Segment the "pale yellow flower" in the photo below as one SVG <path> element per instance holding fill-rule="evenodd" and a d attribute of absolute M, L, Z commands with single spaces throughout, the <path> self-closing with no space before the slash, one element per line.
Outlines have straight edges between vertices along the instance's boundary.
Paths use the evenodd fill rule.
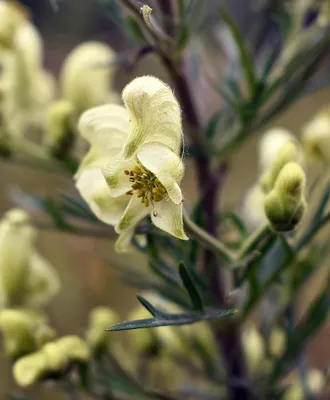
<path fill-rule="evenodd" d="M 302 138 L 302 142 L 303 148 L 307 157 L 311 161 L 315 161 L 322 162 L 328 164 L 330 160 L 330 110 L 329 106 L 316 113 L 316 116 L 303 127 Z"/>
<path fill-rule="evenodd" d="M 0 291 L 2 294 L 2 305 L 9 306 L 20 305 L 36 307 L 44 305 L 52 299 L 59 289 L 59 278 L 53 267 L 36 251 L 35 247 L 36 231 L 31 225 L 27 214 L 23 210 L 15 209 L 6 213 L 5 217 L 0 221 Z"/>
<path fill-rule="evenodd" d="M 5 54 L 2 58 L 3 73 L 1 79 L 3 95 L 2 107 L 4 122 L 9 132 L 17 137 L 21 136 L 29 131 L 42 128 L 44 121 L 44 113 L 49 102 L 54 96 L 55 85 L 53 77 L 43 69 L 43 44 L 39 33 L 32 23 L 26 21 L 19 26 L 13 39 L 13 44 L 11 50 Z"/>
<path fill-rule="evenodd" d="M 23 5 L 18 2 L 14 0 L 1 0 L 0 3 L 0 49 L 11 49 L 15 35 L 18 27 L 28 19 L 28 15 L 27 11 Z"/>
<path fill-rule="evenodd" d="M 312 396 L 317 396 L 321 393 L 324 388 L 326 381 L 324 374 L 319 370 L 314 368 L 309 370 L 307 374 L 307 378 L 305 383 L 307 388 L 308 388 L 309 392 Z M 301 380 L 300 376 L 296 376 L 294 380 L 289 388 L 285 393 L 282 400 L 305 400 L 304 389 L 304 384 Z"/>
<path fill-rule="evenodd" d="M 264 192 L 258 183 L 256 183 L 249 188 L 245 194 L 241 210 L 241 214 L 246 224 L 248 229 L 252 231 L 262 225 L 267 221 L 264 209 L 264 204 L 265 194 Z"/>
<path fill-rule="evenodd" d="M 65 61 L 60 74 L 60 84 L 62 97 L 74 104 L 79 113 L 96 106 L 109 102 L 118 102 L 119 98 L 114 93 L 112 86 L 113 77 L 115 70 L 115 63 L 114 65 L 115 54 L 109 46 L 100 42 L 86 42 L 76 47 L 68 56 Z"/>
<path fill-rule="evenodd" d="M 273 128 L 264 133 L 260 139 L 258 152 L 260 169 L 263 174 L 266 171 L 270 168 L 277 157 L 280 150 L 286 143 L 290 142 L 295 141 L 293 134 L 289 131 L 283 128 L 277 127 L 278 128 Z"/>
<path fill-rule="evenodd" d="M 275 182 L 273 189 L 269 192 L 265 198 L 264 205 L 265 213 L 273 229 L 279 232 L 285 232 L 293 230 L 302 219 L 305 213 L 307 206 L 304 195 L 305 183 L 306 179 L 304 171 L 302 169 L 297 163 L 289 162 L 281 169 Z"/>
<path fill-rule="evenodd" d="M 99 353 L 107 349 L 111 342 L 114 337 L 105 330 L 116 322 L 118 318 L 114 311 L 109 308 L 105 307 L 98 307 L 93 309 L 89 317 L 89 325 L 88 329 L 86 333 L 86 340 L 93 353 Z"/>
<path fill-rule="evenodd" d="M 38 351 L 21 358 L 14 364 L 13 371 L 14 378 L 19 386 L 24 387 L 30 386 L 46 377 L 55 373 L 56 374 L 66 371 L 71 366 L 75 364 L 84 364 L 89 360 L 90 354 L 87 344 L 80 338 L 76 336 L 66 336 L 54 341 L 46 344 Z"/>
<path fill-rule="evenodd" d="M 153 223 L 159 228 L 180 239 L 187 240 L 183 227 L 182 214 L 183 197 L 179 186 L 184 173 L 184 166 L 179 154 L 182 137 L 181 114 L 179 105 L 170 88 L 157 78 L 149 76 L 137 78 L 127 85 L 123 92 L 123 98 L 126 108 L 114 105 L 101 106 L 88 111 L 82 115 L 79 125 L 80 132 L 91 144 L 91 149 L 83 161 L 77 176 L 77 188 L 99 218 L 107 223 L 115 225 L 116 232 L 120 234 L 117 244 L 118 251 L 127 250 L 136 227 L 143 218 L 150 214 Z"/>

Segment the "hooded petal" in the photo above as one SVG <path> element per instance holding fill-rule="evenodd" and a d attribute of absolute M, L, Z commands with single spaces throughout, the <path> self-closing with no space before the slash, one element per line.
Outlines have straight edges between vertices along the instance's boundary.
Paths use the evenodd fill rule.
<path fill-rule="evenodd" d="M 174 153 L 179 153 L 182 136 L 181 116 L 180 107 L 170 87 L 160 80 L 151 76 L 144 76 L 135 79 L 127 85 L 123 91 L 123 100 L 129 112 L 132 126 L 130 135 L 124 149 L 124 158 L 130 158 L 144 143 L 151 142 L 159 142 L 169 147 Z"/>
<path fill-rule="evenodd" d="M 153 222 L 155 226 L 164 231 L 180 239 L 185 240 L 189 240 L 184 231 L 182 213 L 182 204 L 178 205 L 169 200 L 163 200 L 159 202 L 154 204 L 154 210 L 151 216 Z"/>
<path fill-rule="evenodd" d="M 114 58 L 115 60 L 115 54 L 109 46 L 103 43 L 95 41 L 84 43 L 74 48 L 65 61 L 60 74 L 60 83 L 62 96 L 66 99 L 74 103 L 80 112 L 107 102 L 109 93 L 111 89 L 115 67 Z"/>
<path fill-rule="evenodd" d="M 121 106 L 112 104 L 108 104 L 93 108 L 83 113 L 79 121 L 78 128 L 81 135 L 94 147 L 96 147 L 106 153 L 112 151 L 111 157 L 112 156 L 119 153 L 127 140 L 130 130 L 129 116 L 125 108 Z"/>
<path fill-rule="evenodd" d="M 77 181 L 76 186 L 83 198 L 97 217 L 102 221 L 108 224 L 113 225 L 117 224 L 126 208 L 131 197 L 124 195 L 116 198 L 112 197 L 108 186 L 100 168 L 91 168 L 83 171 L 80 175 Z"/>
<path fill-rule="evenodd" d="M 171 149 L 159 143 L 147 143 L 141 147 L 137 154 L 137 156 L 141 164 L 147 169 L 154 173 L 165 188 L 171 200 L 176 204 L 180 204 L 183 199 L 182 193 L 179 184 L 183 176 L 184 168 L 182 161 Z"/>

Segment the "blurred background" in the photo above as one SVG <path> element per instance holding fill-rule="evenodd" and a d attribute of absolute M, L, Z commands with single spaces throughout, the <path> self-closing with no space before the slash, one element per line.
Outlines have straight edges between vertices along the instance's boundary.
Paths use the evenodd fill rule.
<path fill-rule="evenodd" d="M 101 255 L 107 252 L 115 259 L 112 241 L 70 235 L 59 232 L 42 231 L 39 235 L 38 248 L 58 270 L 62 281 L 62 291 L 50 305 L 48 311 L 53 325 L 60 335 L 66 333 L 82 333 L 86 326 L 88 313 L 94 306 L 103 304 L 113 307 L 123 319 L 127 313 L 136 303 L 135 298 L 136 290 L 127 287 L 120 282 L 108 262 L 103 261 Z M 64 59 L 75 46 L 82 42 L 92 40 L 100 40 L 107 43 L 117 51 L 124 54 L 129 51 L 130 45 L 120 32 L 112 16 L 106 13 L 101 0 L 68 0 L 50 1 L 31 0 L 22 2 L 30 9 L 34 22 L 41 32 L 44 41 L 45 67 L 56 75 L 59 71 Z M 38 193 L 43 196 L 56 193 L 60 190 L 75 193 L 72 180 L 56 174 L 27 168 L 0 161 L 0 210 L 1 214 L 12 207 L 11 195 L 13 188 L 19 187 L 28 192 Z M 209 52 L 216 37 L 216 27 L 211 15 L 196 37 L 189 52 L 192 68 L 198 79 L 194 80 L 194 88 L 203 119 L 209 117 L 213 111 L 218 109 L 222 100 L 198 71 L 209 68 L 208 61 Z M 222 201 L 234 209 L 238 209 L 245 191 L 254 181 L 257 173 L 256 156 L 258 135 L 249 140 L 235 155 L 227 181 Z M 303 124 L 312 117 L 319 107 L 330 101 L 330 90 L 325 87 L 312 95 L 304 98 L 284 113 L 272 126 L 283 126 L 298 135 Z M 228 4 L 247 36 L 253 33 L 251 23 L 256 15 L 265 25 L 265 40 L 271 40 L 273 34 L 270 24 L 263 20 L 260 14 L 264 1 L 229 0 Z M 119 65 L 115 85 L 119 92 L 134 75 L 153 74 L 166 80 L 170 83 L 160 65 L 156 63 L 152 56 L 147 56 L 138 66 L 133 75 Z M 330 346 L 328 340 L 330 329 L 329 323 L 313 340 L 309 347 L 309 356 L 313 365 L 320 367 L 326 366 L 330 358 Z M 0 400 L 13 389 L 8 362 L 0 352 Z M 194 178 L 188 166 L 183 186 L 186 198 L 194 195 Z M 212 65 L 212 73 L 218 75 L 218 83 L 224 70 L 225 60 L 224 54 L 215 54 L 216 63 Z M 65 399 L 60 394 L 48 392 L 34 391 L 30 393 L 33 399 Z M 302 295 L 302 307 L 306 306 L 315 291 L 311 284 Z M 144 262 L 143 257 L 135 255 L 126 257 L 126 261 L 138 266 Z M 314 278 L 314 288 L 322 281 L 322 274 Z"/>

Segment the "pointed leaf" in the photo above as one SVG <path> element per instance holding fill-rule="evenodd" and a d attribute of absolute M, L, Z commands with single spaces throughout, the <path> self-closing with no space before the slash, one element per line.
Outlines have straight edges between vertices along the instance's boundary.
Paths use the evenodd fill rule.
<path fill-rule="evenodd" d="M 163 316 L 163 313 L 155 308 L 151 303 L 141 296 L 137 295 L 137 298 L 138 300 L 142 305 L 144 307 L 154 316 Z"/>
<path fill-rule="evenodd" d="M 164 314 L 163 316 L 152 318 L 133 321 L 127 321 L 115 324 L 106 330 L 109 331 L 121 331 L 126 330 L 141 329 L 164 326 L 176 326 L 192 324 L 202 321 L 211 320 L 216 320 L 225 319 L 230 317 L 237 313 L 237 309 L 230 309 L 228 310 L 210 310 L 204 313 L 171 314 Z"/>
<path fill-rule="evenodd" d="M 183 283 L 190 297 L 190 298 L 195 310 L 202 312 L 204 308 L 202 299 L 190 273 L 182 261 L 179 265 L 179 273 Z"/>
<path fill-rule="evenodd" d="M 236 44 L 240 60 L 246 80 L 247 84 L 249 85 L 251 97 L 253 97 L 255 92 L 256 86 L 257 81 L 253 62 L 244 43 L 244 40 L 238 29 L 236 24 L 226 9 L 220 7 L 219 11 L 221 16 L 223 20 L 226 24 L 231 33 Z"/>

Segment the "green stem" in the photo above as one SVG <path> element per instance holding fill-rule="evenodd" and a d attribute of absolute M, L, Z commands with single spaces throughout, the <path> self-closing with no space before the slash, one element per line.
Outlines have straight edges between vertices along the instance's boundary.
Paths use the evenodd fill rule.
<path fill-rule="evenodd" d="M 227 262 L 232 263 L 236 258 L 236 254 L 230 250 L 227 246 L 203 229 L 201 228 L 191 220 L 189 216 L 185 210 L 183 210 L 183 217 L 186 229 L 188 233 L 189 233 L 201 242 L 206 247 L 210 250 L 220 254 Z"/>
<path fill-rule="evenodd" d="M 257 246 L 260 242 L 261 240 L 265 239 L 269 236 L 274 234 L 274 233 L 270 228 L 269 224 L 267 224 L 262 226 L 248 237 L 243 246 L 240 250 L 238 254 L 237 259 L 238 261 L 243 259 L 253 251 Z"/>

